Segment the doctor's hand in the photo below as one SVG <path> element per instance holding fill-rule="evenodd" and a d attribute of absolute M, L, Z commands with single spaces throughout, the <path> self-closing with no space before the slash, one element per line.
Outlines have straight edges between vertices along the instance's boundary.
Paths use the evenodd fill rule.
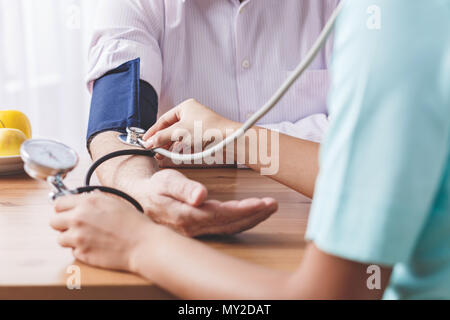
<path fill-rule="evenodd" d="M 225 118 L 193 99 L 189 99 L 169 111 L 160 118 L 147 132 L 142 139 L 146 141 L 145 148 L 150 149 L 158 147 L 163 148 L 168 150 L 172 148 L 177 144 L 182 145 L 179 141 L 188 134 L 191 138 L 190 144 L 193 145 L 199 138 L 203 148 L 215 141 L 208 140 L 204 133 L 209 130 L 219 130 L 224 140 L 227 135 L 227 130 L 236 130 L 242 125 Z M 202 129 L 201 133 L 202 137 L 194 137 L 194 129 L 196 125 L 201 125 Z M 159 161 L 165 158 L 159 154 L 155 156 Z"/>
<path fill-rule="evenodd" d="M 88 195 L 68 196 L 59 198 L 55 203 L 55 210 L 57 214 L 49 221 L 52 228 L 60 232 L 58 241 L 61 246 L 73 249 L 73 255 L 81 262 L 103 268 L 126 271 L 133 271 L 133 258 L 139 246 L 151 235 L 155 234 L 162 227 L 155 224 L 147 217 L 139 213 L 135 208 L 125 201 L 97 192 Z"/>
<path fill-rule="evenodd" d="M 206 187 L 199 183 L 189 179 L 176 170 L 167 169 L 159 171 L 150 178 L 134 181 L 131 194 L 143 205 L 145 212 L 154 222 L 167 226 L 181 234 L 190 237 L 195 237 L 205 235 L 232 235 L 252 228 L 268 218 L 277 210 L 278 206 L 276 201 L 270 198 L 258 199 L 254 198 L 238 201 L 221 202 L 214 200 L 208 200 L 208 193 Z"/>

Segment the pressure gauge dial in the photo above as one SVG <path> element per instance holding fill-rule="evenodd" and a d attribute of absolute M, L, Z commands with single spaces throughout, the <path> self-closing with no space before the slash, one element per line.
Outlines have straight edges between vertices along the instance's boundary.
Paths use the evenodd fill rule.
<path fill-rule="evenodd" d="M 25 164 L 25 171 L 33 178 L 41 180 L 46 180 L 50 177 L 64 177 L 78 165 L 79 158 L 76 152 L 71 148 L 61 143 L 52 140 L 36 139 L 25 141 L 21 148 L 21 156 Z"/>

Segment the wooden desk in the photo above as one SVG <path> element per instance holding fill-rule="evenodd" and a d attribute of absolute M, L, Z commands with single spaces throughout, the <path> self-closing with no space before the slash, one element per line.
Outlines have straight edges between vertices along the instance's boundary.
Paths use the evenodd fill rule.
<path fill-rule="evenodd" d="M 135 275 L 93 268 L 74 261 L 70 250 L 60 248 L 56 243 L 57 234 L 48 225 L 49 219 L 53 213 L 52 206 L 48 199 L 49 188 L 46 183 L 38 182 L 22 175 L 14 177 L 0 177 L 0 299 L 150 299 L 159 299 L 172 298 L 168 293 L 149 282 Z M 306 198 L 271 180 L 248 170 L 224 169 L 181 170 L 186 175 L 205 184 L 210 191 L 210 198 L 221 200 L 243 199 L 249 197 L 274 197 L 279 201 L 280 207 L 279 212 L 253 230 L 231 237 L 217 237 L 202 241 L 222 252 L 254 263 L 282 270 L 294 270 L 301 260 L 305 243 L 303 239 L 306 227 L 310 201 Z M 81 266 L 82 290 L 68 290 L 66 284 L 69 274 L 66 269 L 73 264 Z M 87 166 L 86 162 L 67 178 L 68 186 L 73 187 L 81 185 Z"/>

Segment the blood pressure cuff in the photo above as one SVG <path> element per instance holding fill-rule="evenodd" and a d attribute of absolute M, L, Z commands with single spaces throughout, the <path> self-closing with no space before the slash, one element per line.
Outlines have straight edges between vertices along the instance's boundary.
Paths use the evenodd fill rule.
<path fill-rule="evenodd" d="M 107 131 L 113 131 L 126 132 L 126 127 L 138 127 L 146 130 L 156 123 L 158 108 L 158 97 L 156 92 L 152 86 L 146 82 L 140 79 L 140 58 L 128 62 L 109 72 L 95 81 L 92 98 L 87 137 L 87 145 L 88 149 L 92 140 L 97 134 Z"/>

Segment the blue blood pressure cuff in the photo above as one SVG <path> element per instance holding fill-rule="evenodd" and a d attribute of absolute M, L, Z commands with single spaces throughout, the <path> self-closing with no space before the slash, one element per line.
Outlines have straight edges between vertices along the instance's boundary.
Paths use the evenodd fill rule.
<path fill-rule="evenodd" d="M 96 135 L 102 132 L 109 131 L 113 131 L 126 132 L 126 127 L 138 127 L 146 130 L 156 123 L 158 108 L 158 97 L 156 92 L 152 86 L 146 82 L 140 79 L 140 58 L 130 61 L 107 73 L 103 76 L 95 81 L 93 91 L 87 137 L 87 145 L 89 150 L 89 144 Z"/>

